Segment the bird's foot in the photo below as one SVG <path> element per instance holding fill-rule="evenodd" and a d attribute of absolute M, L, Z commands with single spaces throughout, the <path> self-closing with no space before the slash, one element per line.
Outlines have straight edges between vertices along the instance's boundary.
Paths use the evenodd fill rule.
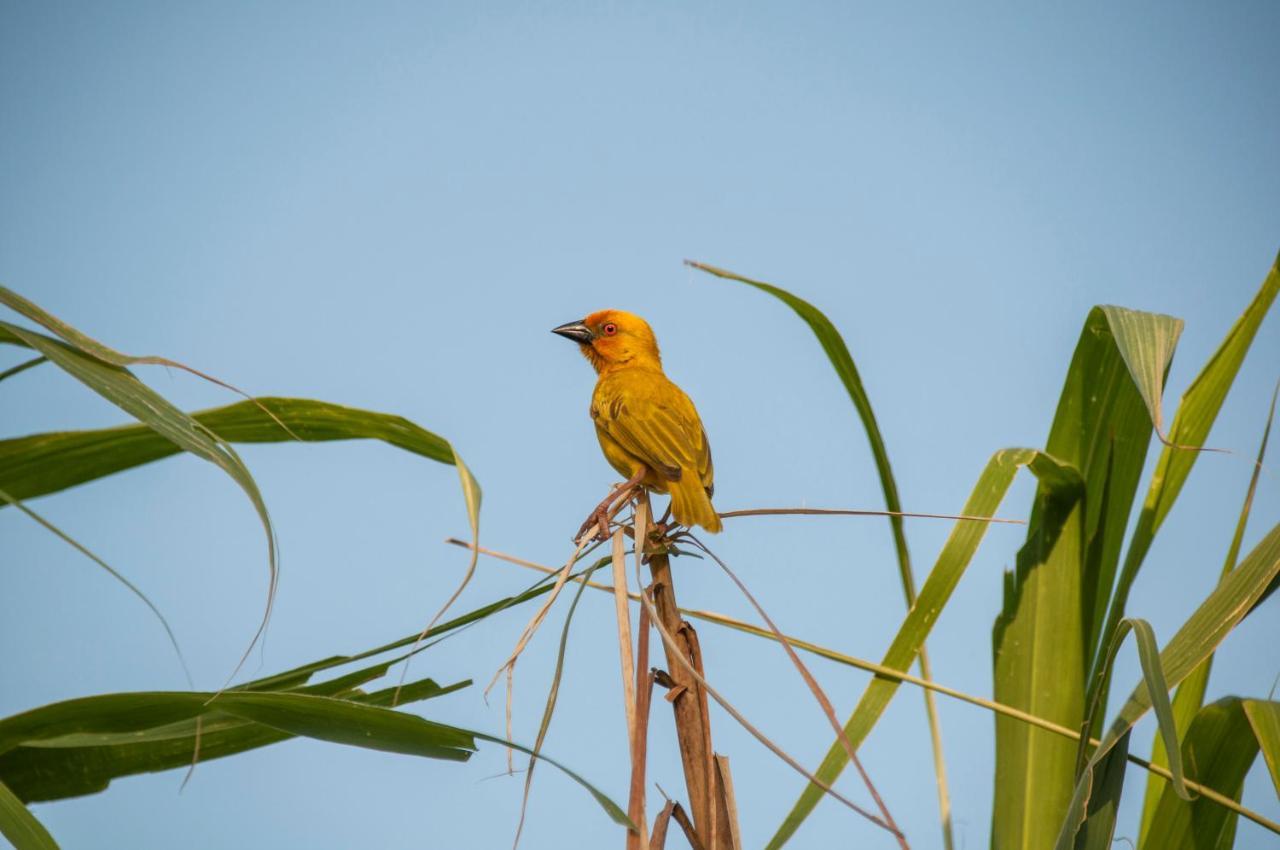
<path fill-rule="evenodd" d="M 640 482 L 647 472 L 643 467 L 629 480 L 612 488 L 608 496 L 597 505 L 581 526 L 574 538 L 575 542 L 584 542 L 584 537 L 593 527 L 597 529 L 590 539 L 603 542 L 609 538 L 609 529 L 613 516 L 636 495 L 641 488 Z"/>

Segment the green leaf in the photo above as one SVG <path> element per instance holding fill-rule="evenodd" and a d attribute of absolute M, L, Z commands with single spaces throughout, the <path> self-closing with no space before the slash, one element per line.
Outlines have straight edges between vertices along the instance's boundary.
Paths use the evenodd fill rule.
<path fill-rule="evenodd" d="M 220 438 L 231 443 L 290 442 L 297 438 L 307 443 L 354 439 L 377 439 L 404 450 L 448 465 L 455 462 L 454 452 L 448 441 L 401 417 L 306 399 L 265 397 L 190 414 L 192 419 Z M 128 425 L 104 429 L 46 433 L 0 441 L 0 487 L 20 499 L 34 498 L 178 454 L 181 447 L 146 425 Z"/>
<path fill-rule="evenodd" d="M 1081 471 L 1085 498 L 1067 502 L 1039 487 L 1026 543 L 1018 553 L 1015 572 L 1006 578 L 1003 608 L 993 632 L 996 701 L 1077 730 L 1085 719 L 1087 662 L 1094 654 L 1129 515 L 1152 432 L 1152 416 L 1145 398 L 1158 399 L 1163 377 L 1181 324 L 1176 319 L 1110 307 L 1093 309 L 1086 320 L 1070 365 L 1046 446 L 1047 453 Z M 1001 717 L 997 719 L 993 845 L 1012 850 L 1040 850 L 1053 844 L 1070 802 L 1075 781 L 1076 745 L 1057 736 Z"/>
<path fill-rule="evenodd" d="M 1073 846 L 1078 850 L 1105 850 L 1110 847 L 1115 826 L 1115 818 L 1123 786 L 1125 762 L 1127 758 L 1130 733 L 1127 729 L 1108 752 L 1102 750 L 1084 766 L 1056 844 L 1057 850 L 1067 850 Z M 1132 630 L 1138 650 L 1144 682 L 1152 697 L 1160 735 L 1174 757 L 1170 761 L 1173 789 L 1182 799 L 1191 799 L 1185 783 L 1177 747 L 1178 739 L 1166 683 L 1153 630 L 1144 619 L 1123 619 L 1112 640 L 1104 670 L 1110 670 L 1125 636 Z"/>
<path fill-rule="evenodd" d="M 1162 399 L 1166 374 L 1183 327 L 1181 320 L 1159 314 L 1148 313 L 1104 304 L 1100 308 L 1106 316 L 1118 350 L 1146 406 L 1157 433 L 1163 437 Z"/>
<path fill-rule="evenodd" d="M 1274 701 L 1244 700 L 1243 706 L 1263 755 L 1278 796 L 1280 798 L 1280 704 Z"/>
<path fill-rule="evenodd" d="M 1263 463 L 1280 389 L 1279 382 L 1272 398 L 1260 446 L 1233 537 L 1220 574 L 1219 581 L 1235 566 L 1247 524 Z M 1202 706 L 1214 658 L 1210 656 L 1184 679 L 1178 687 L 1173 700 L 1173 712 L 1178 729 L 1187 729 Z M 1140 844 L 1147 833 L 1166 784 L 1153 774 L 1147 782 L 1139 834 Z M 1168 766 L 1168 752 L 1162 738 L 1157 734 L 1152 746 L 1151 763 L 1163 766 Z"/>
<path fill-rule="evenodd" d="M 13 846 L 17 850 L 57 850 L 58 846 L 49 833 L 4 783 L 0 781 L 0 832 Z"/>
<path fill-rule="evenodd" d="M 1262 322 L 1280 290 L 1280 258 L 1276 259 L 1255 296 L 1215 352 L 1183 395 L 1154 471 L 1142 509 L 1135 526 L 1113 594 L 1102 634 L 1111 634 L 1124 614 L 1130 590 L 1156 534 L 1180 493 L 1200 453 L 1194 449 L 1203 445 Z M 1110 683 L 1107 677 L 1099 685 L 1102 702 L 1106 704 Z"/>
<path fill-rule="evenodd" d="M 209 761 L 293 738 L 292 733 L 216 711 L 202 715 L 199 727 L 193 719 L 127 733 L 73 733 L 16 747 L 0 755 L 0 775 L 26 803 L 60 799 L 103 791 L 115 778 L 192 766 L 199 737 L 199 761 Z M 349 691 L 341 681 L 308 687 L 301 692 L 325 695 L 340 695 L 343 699 L 385 707 L 390 705 L 394 687 L 367 694 Z M 401 703 L 442 696 L 470 683 L 462 682 L 442 688 L 429 678 L 403 687 Z"/>
<path fill-rule="evenodd" d="M 1137 685 L 1118 713 L 1091 759 L 1075 788 L 1071 808 L 1078 811 L 1080 801 L 1089 799 L 1092 769 L 1098 765 L 1116 743 L 1129 732 L 1135 722 L 1161 697 L 1154 694 L 1180 682 L 1208 657 L 1247 613 L 1280 571 L 1280 524 L 1278 524 L 1199 606 L 1160 653 L 1159 667 L 1163 672 L 1165 682 L 1153 682 L 1146 678 Z M 1073 824 L 1064 820 L 1062 834 L 1074 833 Z"/>
<path fill-rule="evenodd" d="M 1182 759 L 1197 781 L 1239 802 L 1245 777 L 1257 755 L 1258 744 L 1241 699 L 1229 697 L 1206 706 L 1198 712 L 1181 746 Z M 1181 798 L 1167 785 L 1157 806 L 1148 831 L 1140 846 L 1146 850 L 1229 850 L 1233 847 L 1238 816 L 1233 812 L 1203 797 L 1190 801 Z M 1276 703 L 1258 703 L 1273 708 Z"/>
<path fill-rule="evenodd" d="M 985 522 L 962 522 L 955 525 L 921 591 L 916 603 L 908 613 L 882 661 L 884 666 L 903 671 L 909 668 L 972 558 L 987 529 Z M 1073 504 L 1080 498 L 1080 481 L 1076 471 L 1046 454 L 1029 449 L 1006 449 L 996 453 L 987 464 L 963 510 L 966 516 L 985 517 L 993 516 L 1019 468 L 1026 466 L 1036 475 L 1045 491 L 1063 504 Z M 867 686 L 854 712 L 843 727 L 851 746 L 858 747 L 883 714 L 901 683 L 884 678 L 875 678 Z M 810 782 L 768 845 L 771 849 L 780 847 L 791 837 L 824 795 L 822 788 Z M 829 785 L 834 783 L 850 760 L 840 740 L 835 740 L 815 775 Z"/>
<path fill-rule="evenodd" d="M 150 598 L 132 582 L 102 559 L 44 517 L 17 500 L 10 494 L 0 488 L 0 505 L 12 505 L 91 560 L 143 602 L 155 616 L 164 630 L 178 660 L 188 684 L 192 685 L 192 677 L 176 636 L 167 619 Z"/>
<path fill-rule="evenodd" d="M 822 347 L 854 406 L 868 439 L 884 496 L 886 508 L 892 514 L 889 518 L 905 600 L 908 610 L 916 601 L 915 581 L 903 525 L 902 507 L 887 450 L 870 401 L 853 358 L 837 328 L 817 307 L 777 286 L 744 277 L 723 269 L 687 260 L 687 265 L 721 278 L 746 284 L 774 296 L 790 307 L 809 327 Z M 930 729 L 942 819 L 944 846 L 949 850 L 954 846 L 939 718 L 933 693 L 926 690 L 923 695 Z M 919 652 L 919 661 L 923 678 L 933 679 L 926 646 L 922 645 Z"/>
<path fill-rule="evenodd" d="M 265 629 L 270 617 L 278 578 L 274 532 L 265 503 L 255 481 L 233 448 L 139 380 L 126 369 L 98 359 L 57 340 L 5 322 L 0 322 L 0 329 L 47 357 L 51 362 L 179 447 L 218 466 L 232 478 L 247 495 L 257 512 L 267 537 L 270 578 L 267 603 L 259 627 L 241 659 L 241 665 Z M 20 488 L 4 487 L 17 498 L 22 498 Z"/>

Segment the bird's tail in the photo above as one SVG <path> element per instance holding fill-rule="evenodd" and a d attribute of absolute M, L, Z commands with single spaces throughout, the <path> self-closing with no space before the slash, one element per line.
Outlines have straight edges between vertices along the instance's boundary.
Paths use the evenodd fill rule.
<path fill-rule="evenodd" d="M 678 523 L 691 527 L 698 525 L 712 533 L 718 533 L 722 527 L 720 518 L 714 508 L 704 486 L 695 476 L 685 476 L 683 480 L 671 483 L 670 488 L 672 513 Z"/>

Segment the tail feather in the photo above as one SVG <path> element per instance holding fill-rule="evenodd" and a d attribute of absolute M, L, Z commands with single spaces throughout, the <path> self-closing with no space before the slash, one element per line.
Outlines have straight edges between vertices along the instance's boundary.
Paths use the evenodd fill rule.
<path fill-rule="evenodd" d="M 720 518 L 713 507 L 710 497 L 699 480 L 686 476 L 690 480 L 673 482 L 670 486 L 672 512 L 677 522 L 690 527 L 697 525 L 712 533 L 719 533 L 722 527 Z"/>

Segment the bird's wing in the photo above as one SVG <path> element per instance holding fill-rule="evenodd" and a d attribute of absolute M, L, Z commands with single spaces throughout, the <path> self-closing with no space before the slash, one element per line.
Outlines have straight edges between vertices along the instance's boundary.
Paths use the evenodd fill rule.
<path fill-rule="evenodd" d="M 705 482 L 710 466 L 709 450 L 703 430 L 691 403 L 682 394 L 668 398 L 655 393 L 614 395 L 596 410 L 596 424 L 627 451 L 668 480 L 679 481 L 685 470 L 696 471 Z"/>

